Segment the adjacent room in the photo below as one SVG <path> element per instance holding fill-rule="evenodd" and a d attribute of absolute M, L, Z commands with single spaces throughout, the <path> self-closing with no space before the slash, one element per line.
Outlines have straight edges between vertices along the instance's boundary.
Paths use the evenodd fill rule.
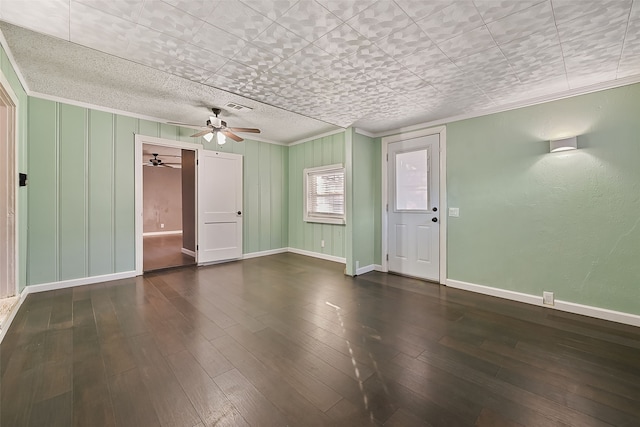
<path fill-rule="evenodd" d="M 0 1 L 0 402 L 0 425 L 5 426 L 383 426 L 635 426 L 640 418 L 640 91 L 640 2 L 636 0 L 263 0 L 134 0 L 107 2 L 88 0 Z"/>

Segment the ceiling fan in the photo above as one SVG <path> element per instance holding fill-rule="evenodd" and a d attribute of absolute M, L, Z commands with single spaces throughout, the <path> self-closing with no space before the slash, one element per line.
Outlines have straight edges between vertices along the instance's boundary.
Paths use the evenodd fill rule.
<path fill-rule="evenodd" d="M 157 157 L 160 155 L 156 153 L 152 153 L 153 158 L 149 159 L 149 163 L 143 163 L 144 166 L 150 166 L 155 167 L 160 166 L 172 168 L 176 168 L 181 166 L 181 163 L 167 163 Z"/>
<path fill-rule="evenodd" d="M 210 116 L 206 123 L 207 129 L 190 136 L 193 137 L 198 137 L 203 136 L 207 142 L 211 141 L 215 135 L 219 145 L 226 143 L 226 137 L 230 138 L 238 142 L 244 141 L 242 140 L 244 139 L 232 132 L 255 133 L 260 133 L 260 129 L 250 128 L 246 128 L 228 127 L 226 122 L 217 117 L 221 113 L 221 109 L 217 108 L 212 108 L 212 111 L 215 116 Z"/>

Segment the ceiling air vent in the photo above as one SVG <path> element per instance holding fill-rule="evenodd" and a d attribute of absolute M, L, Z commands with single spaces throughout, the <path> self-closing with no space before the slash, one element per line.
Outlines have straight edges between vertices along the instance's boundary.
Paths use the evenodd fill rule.
<path fill-rule="evenodd" d="M 252 108 L 242 105 L 230 102 L 225 105 L 225 108 L 229 110 L 230 111 L 241 112 L 245 112 L 250 111 L 253 109 Z"/>

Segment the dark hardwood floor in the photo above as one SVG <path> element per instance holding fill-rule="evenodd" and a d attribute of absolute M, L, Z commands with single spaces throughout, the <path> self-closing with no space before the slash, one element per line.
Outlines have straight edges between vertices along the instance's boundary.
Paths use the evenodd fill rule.
<path fill-rule="evenodd" d="M 191 265 L 195 265 L 195 258 L 186 254 L 182 253 L 182 234 L 168 234 L 170 235 L 147 236 L 143 236 L 143 270 L 146 272 L 163 269 Z"/>
<path fill-rule="evenodd" d="M 355 278 L 344 277 L 342 265 L 289 253 L 201 268 L 190 267 L 150 274 L 138 278 L 30 295 L 20 309 L 1 346 L 1 426 L 302 426 L 325 425 L 354 426 L 640 426 L 640 329 L 526 305 L 375 272 Z"/>

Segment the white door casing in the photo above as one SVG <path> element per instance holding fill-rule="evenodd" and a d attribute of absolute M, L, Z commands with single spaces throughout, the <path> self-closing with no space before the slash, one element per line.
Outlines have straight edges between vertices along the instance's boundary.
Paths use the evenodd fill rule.
<path fill-rule="evenodd" d="M 243 199 L 243 155 L 200 150 L 198 157 L 198 261 L 198 265 L 240 258 L 242 257 Z"/>
<path fill-rule="evenodd" d="M 439 135 L 435 134 L 388 144 L 388 185 L 389 203 L 388 216 L 389 222 L 388 237 L 389 271 L 433 281 L 439 281 L 439 222 L 440 214 L 439 191 Z"/>
<path fill-rule="evenodd" d="M 136 134 L 134 138 L 135 142 L 135 241 L 136 245 L 135 252 L 135 269 L 136 275 L 143 275 L 143 176 L 143 160 L 142 156 L 143 150 L 143 145 L 146 144 L 191 150 L 196 152 L 196 159 L 200 151 L 204 151 L 202 145 Z M 198 183 L 196 178 L 196 194 L 198 194 Z M 196 250 L 196 262 L 198 262 L 198 255 Z M 196 220 L 196 236 L 198 225 Z M 195 210 L 197 213 L 197 205 Z M 198 202 L 196 199 L 196 206 Z"/>
<path fill-rule="evenodd" d="M 12 297 L 18 294 L 18 246 L 17 231 L 18 227 L 16 179 L 18 171 L 17 161 L 18 101 L 16 96 L 4 75 L 0 69 L 0 172 L 1 178 L 0 183 L 0 298 Z"/>

